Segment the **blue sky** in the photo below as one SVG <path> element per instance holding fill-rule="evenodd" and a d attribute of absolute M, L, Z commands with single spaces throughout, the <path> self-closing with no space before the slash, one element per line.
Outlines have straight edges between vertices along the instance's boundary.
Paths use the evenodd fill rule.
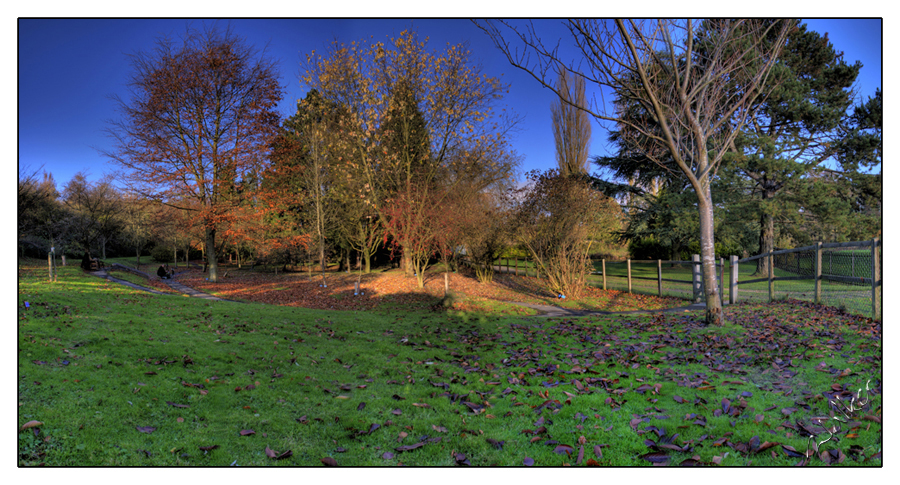
<path fill-rule="evenodd" d="M 119 117 L 109 96 L 116 94 L 127 99 L 126 84 L 132 69 L 127 54 L 153 49 L 156 38 L 167 36 L 177 39 L 189 23 L 199 26 L 214 21 L 168 19 L 164 20 L 18 19 L 18 162 L 20 168 L 43 169 L 53 174 L 60 188 L 78 171 L 87 172 L 92 181 L 115 169 L 95 149 L 110 147 L 110 141 L 103 132 L 107 120 Z M 468 42 L 473 58 L 488 75 L 499 77 L 510 86 L 501 104 L 524 118 L 511 144 L 524 158 L 522 171 L 551 168 L 556 165 L 549 110 L 555 96 L 525 73 L 511 66 L 484 33 L 469 21 L 461 19 L 399 20 L 358 20 L 244 19 L 218 21 L 220 26 L 230 25 L 235 32 L 257 48 L 266 47 L 266 53 L 278 61 L 286 96 L 278 107 L 284 117 L 291 115 L 306 91 L 299 81 L 300 58 L 314 50 L 322 50 L 334 39 L 346 43 L 361 39 L 386 40 L 406 29 L 415 29 L 421 37 L 429 37 L 428 49 L 440 49 L 447 44 Z M 864 64 L 856 86 L 861 97 L 871 96 L 882 81 L 882 40 L 880 20 L 805 20 L 809 27 L 820 33 L 827 32 L 836 49 L 844 52 L 847 63 L 859 60 Z M 606 132 L 595 123 L 590 154 L 607 154 Z M 543 20 L 537 25 L 546 36 L 566 34 L 556 20 Z"/>

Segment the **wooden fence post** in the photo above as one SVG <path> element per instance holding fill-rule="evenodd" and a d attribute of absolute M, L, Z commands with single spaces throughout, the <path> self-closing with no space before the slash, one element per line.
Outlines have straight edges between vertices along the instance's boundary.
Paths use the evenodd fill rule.
<path fill-rule="evenodd" d="M 632 285 L 631 264 L 631 260 L 627 259 L 627 269 L 628 289 L 628 293 L 632 293 Z"/>
<path fill-rule="evenodd" d="M 769 302 L 773 302 L 774 298 L 774 255 L 771 254 L 767 257 L 769 258 L 768 273 Z"/>
<path fill-rule="evenodd" d="M 736 304 L 738 297 L 738 269 L 739 267 L 737 255 L 733 255 L 730 257 L 731 261 L 730 289 L 729 304 Z"/>
<path fill-rule="evenodd" d="M 881 292 L 879 284 L 881 279 L 880 268 L 880 261 L 878 249 L 878 238 L 873 238 L 872 243 L 872 269 L 871 273 L 872 283 L 872 301 L 873 319 L 881 319 L 881 307 L 880 296 Z"/>
<path fill-rule="evenodd" d="M 822 251 L 822 242 L 820 241 L 816 243 L 815 270 L 815 304 L 821 304 L 821 289 L 822 267 L 823 260 L 822 259 L 823 252 Z"/>
<path fill-rule="evenodd" d="M 448 275 L 446 271 L 445 271 L 444 275 L 445 291 L 445 297 L 447 294 L 449 289 L 448 280 Z"/>
<path fill-rule="evenodd" d="M 692 292 L 693 302 L 696 303 L 700 301 L 701 295 L 701 290 L 700 286 L 702 283 L 700 268 L 699 263 L 699 255 L 695 254 L 692 257 Z"/>
<path fill-rule="evenodd" d="M 52 253 L 48 252 L 48 279 L 51 283 L 53 280 L 53 276 L 52 257 Z"/>
<path fill-rule="evenodd" d="M 605 269 L 605 259 L 601 259 L 602 282 L 604 291 L 607 290 L 607 277 Z"/>
<path fill-rule="evenodd" d="M 661 260 L 658 259 L 658 265 L 657 269 L 658 277 L 658 294 L 661 298 L 662 296 L 662 277 L 661 264 Z"/>

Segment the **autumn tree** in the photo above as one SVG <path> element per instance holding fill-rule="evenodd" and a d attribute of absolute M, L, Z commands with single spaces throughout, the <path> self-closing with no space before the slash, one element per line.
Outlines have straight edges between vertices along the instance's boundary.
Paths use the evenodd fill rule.
<path fill-rule="evenodd" d="M 586 111 L 577 107 L 586 105 L 584 78 L 571 75 L 567 70 L 561 70 L 557 83 L 561 97 L 551 105 L 551 109 L 557 164 L 562 175 L 587 173 L 587 165 L 589 154 L 591 131 L 590 119 Z"/>
<path fill-rule="evenodd" d="M 620 210 L 616 202 L 593 189 L 586 176 L 562 176 L 558 170 L 551 170 L 544 173 L 534 171 L 527 174 L 531 185 L 526 188 L 516 214 L 515 231 L 520 242 L 529 252 L 539 271 L 547 277 L 547 287 L 554 294 L 561 294 L 571 298 L 578 298 L 585 287 L 586 277 L 592 270 L 589 251 L 593 240 L 602 239 L 617 227 Z"/>
<path fill-rule="evenodd" d="M 204 230 L 205 255 L 209 263 L 209 281 L 218 282 L 217 249 L 217 233 L 233 216 L 233 209 L 241 201 L 235 187 L 243 177 L 259 170 L 279 122 L 276 105 L 282 95 L 274 62 L 259 54 L 233 33 L 210 29 L 203 31 L 189 30 L 180 45 L 166 39 L 159 39 L 156 51 L 139 53 L 132 57 L 133 73 L 130 82 L 131 98 L 126 101 L 116 98 L 124 118 L 113 124 L 109 131 L 115 141 L 115 149 L 105 154 L 126 169 L 131 188 L 145 197 L 191 211 Z M 177 205 L 178 198 L 198 202 L 194 207 Z"/>
<path fill-rule="evenodd" d="M 298 104 L 296 113 L 285 121 L 274 143 L 271 169 L 266 172 L 267 181 L 264 198 L 269 204 L 278 199 L 289 205 L 300 223 L 314 239 L 321 271 L 326 270 L 326 237 L 334 219 L 335 206 L 332 202 L 335 179 L 334 172 L 334 144 L 332 139 L 335 135 L 333 119 L 337 115 L 336 108 L 313 89 Z"/>
<path fill-rule="evenodd" d="M 652 161 L 664 164 L 660 154 L 671 158 L 680 175 L 685 176 L 696 194 L 700 225 L 701 258 L 708 324 L 724 325 L 720 296 L 717 289 L 714 247 L 714 222 L 711 183 L 725 153 L 750 117 L 755 102 L 768 93 L 770 73 L 792 27 L 792 23 L 755 20 L 710 19 L 697 23 L 689 19 L 646 21 L 617 19 L 613 21 L 599 20 L 568 20 L 567 27 L 578 51 L 580 72 L 567 67 L 572 63 L 559 57 L 559 51 L 544 44 L 532 24 L 519 29 L 507 22 L 478 22 L 479 26 L 490 36 L 512 64 L 528 72 L 543 85 L 560 95 L 559 87 L 551 74 L 564 69 L 601 89 L 606 88 L 640 105 L 654 129 L 621 117 L 618 113 L 594 102 L 584 109 L 600 122 L 627 123 L 634 135 L 630 143 Z"/>
<path fill-rule="evenodd" d="M 433 252 L 434 227 L 429 225 L 429 214 L 453 192 L 452 187 L 468 179 L 470 189 L 480 190 L 509 177 L 517 160 L 509 154 L 506 137 L 511 120 L 496 116 L 493 106 L 505 88 L 495 79 L 482 74 L 471 61 L 464 45 L 449 46 L 442 52 L 428 52 L 415 33 L 405 31 L 388 44 L 359 42 L 348 45 L 336 43 L 325 56 L 312 53 L 305 62 L 303 82 L 348 111 L 338 128 L 345 176 L 360 177 L 363 183 L 355 197 L 372 208 L 398 245 L 419 278 L 419 287 L 423 285 L 423 272 Z"/>

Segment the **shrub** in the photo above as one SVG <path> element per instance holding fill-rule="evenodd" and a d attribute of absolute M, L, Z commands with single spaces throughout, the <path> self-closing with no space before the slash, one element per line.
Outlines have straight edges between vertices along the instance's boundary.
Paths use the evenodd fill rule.
<path fill-rule="evenodd" d="M 173 249 L 169 247 L 161 246 L 155 246 L 151 252 L 151 257 L 155 262 L 165 263 L 172 262 L 173 253 Z"/>

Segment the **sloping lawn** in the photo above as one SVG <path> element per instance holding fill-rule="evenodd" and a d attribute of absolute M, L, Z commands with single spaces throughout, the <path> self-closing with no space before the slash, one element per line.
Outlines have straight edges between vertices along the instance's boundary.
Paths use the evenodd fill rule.
<path fill-rule="evenodd" d="M 730 326 L 714 330 L 701 325 L 699 313 L 567 319 L 545 319 L 463 311 L 412 311 L 402 307 L 372 311 L 331 311 L 252 303 L 216 302 L 138 292 L 84 274 L 76 267 L 61 268 L 59 283 L 48 284 L 41 266 L 19 264 L 18 311 L 18 464 L 22 465 L 231 465 L 347 466 L 626 465 L 788 466 L 800 463 L 881 466 L 882 374 L 881 323 L 796 301 L 725 308 Z M 830 409 L 829 400 L 845 403 L 860 390 L 865 405 L 844 414 Z M 838 423 L 841 429 L 811 457 L 806 456 L 810 432 L 823 442 Z"/>

